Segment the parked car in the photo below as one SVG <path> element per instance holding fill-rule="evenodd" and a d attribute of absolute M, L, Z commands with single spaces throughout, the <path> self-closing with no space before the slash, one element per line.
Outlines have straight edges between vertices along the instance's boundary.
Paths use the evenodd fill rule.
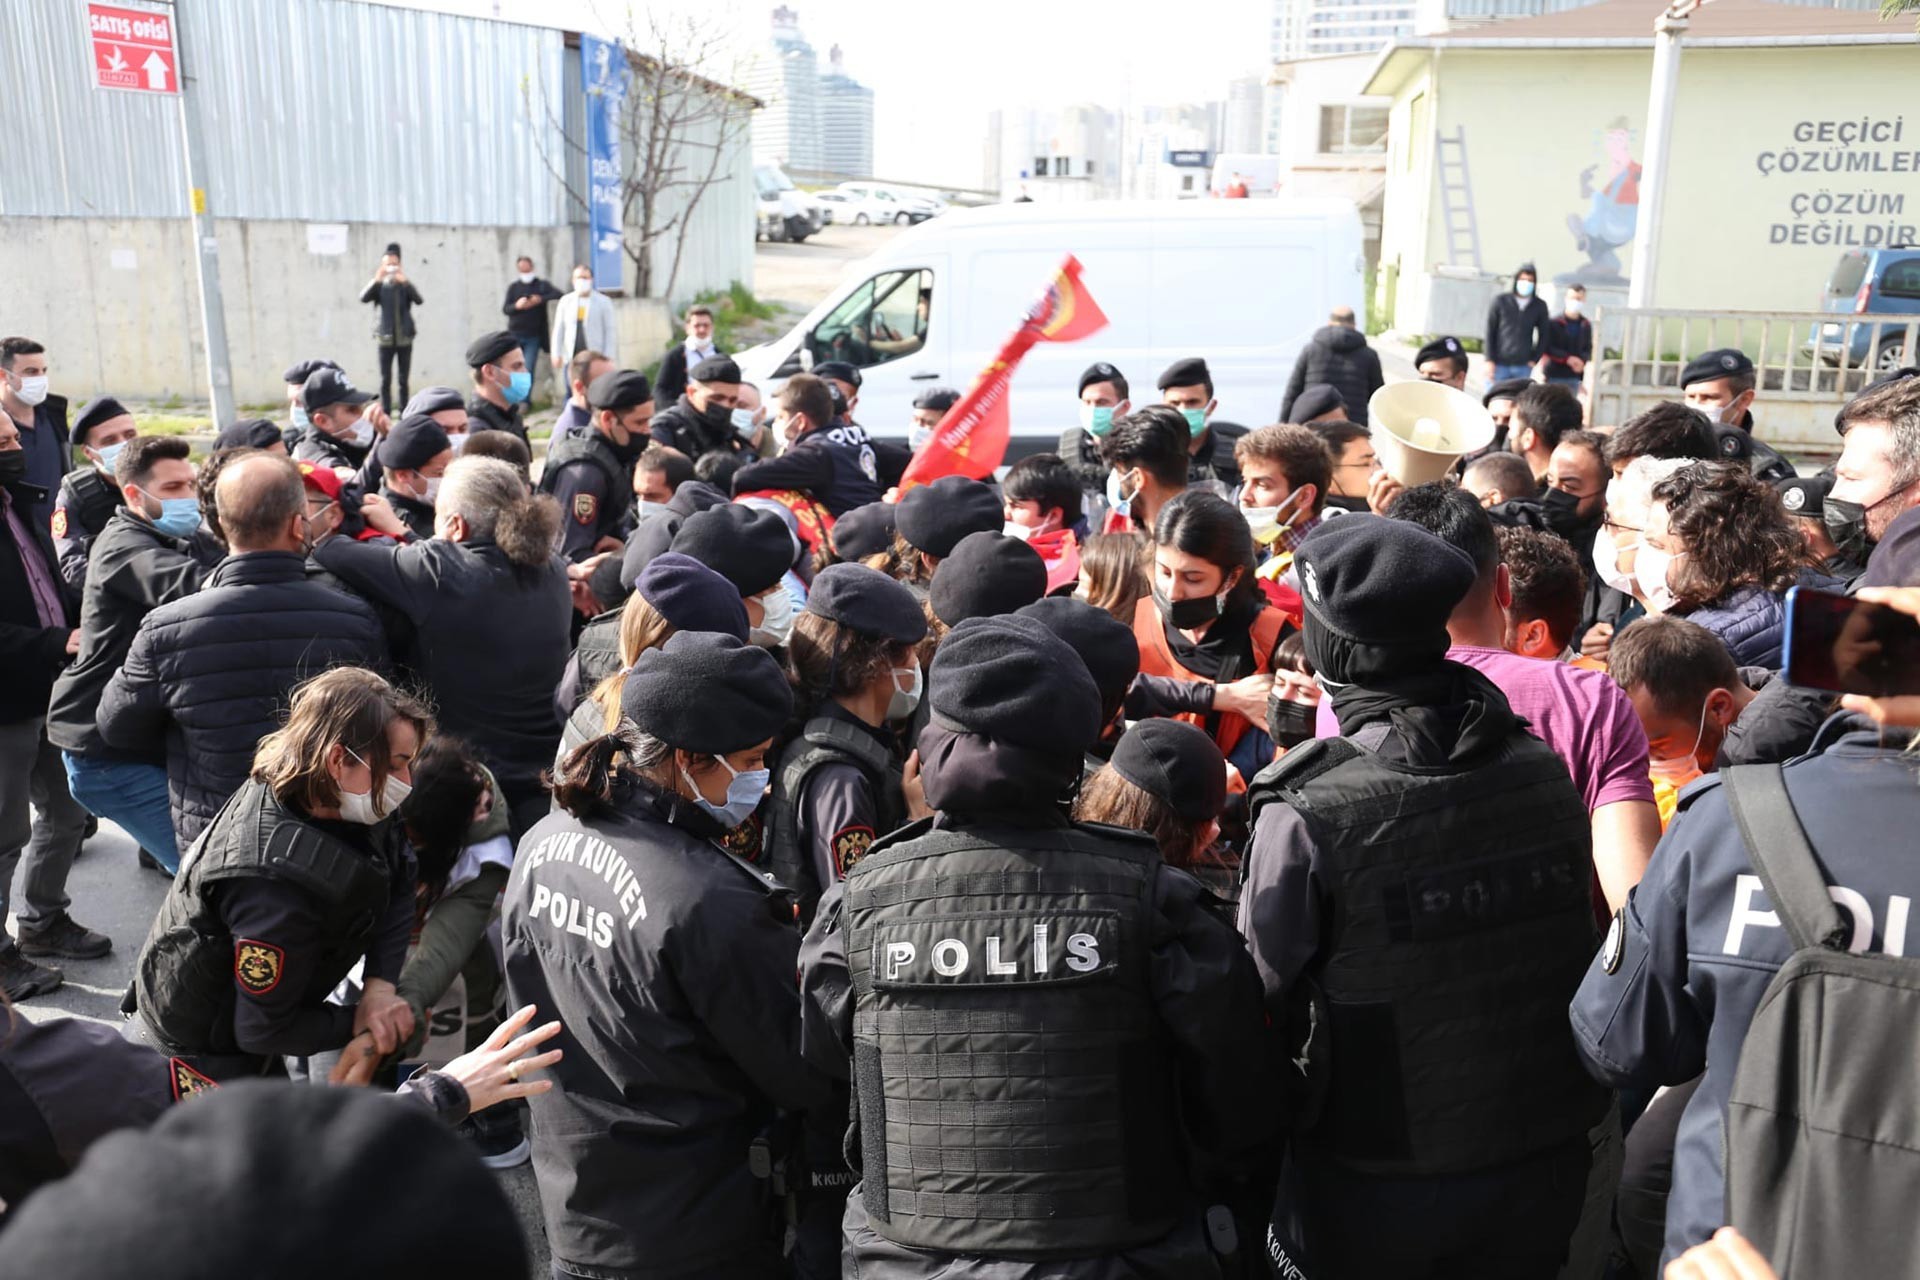
<path fill-rule="evenodd" d="M 856 226 L 868 223 L 892 223 L 903 226 L 921 223 L 943 211 L 944 206 L 880 185 L 858 182 L 844 182 L 837 187 L 838 191 L 865 203 L 854 215 Z"/>
<path fill-rule="evenodd" d="M 1920 355 L 1920 326 L 1880 320 L 1884 317 L 1920 316 L 1920 246 L 1846 250 L 1830 275 L 1819 309 L 1827 313 L 1848 315 L 1850 320 L 1819 323 L 1810 333 L 1802 351 L 1810 357 L 1818 345 L 1820 358 L 1828 364 L 1841 364 L 1843 352 L 1847 365 L 1889 372 L 1912 362 L 1906 351 L 1911 340 Z"/>
<path fill-rule="evenodd" d="M 759 204 L 759 236 L 768 240 L 802 242 L 826 223 L 826 208 L 798 190 L 777 165 L 755 166 L 754 172 Z"/>

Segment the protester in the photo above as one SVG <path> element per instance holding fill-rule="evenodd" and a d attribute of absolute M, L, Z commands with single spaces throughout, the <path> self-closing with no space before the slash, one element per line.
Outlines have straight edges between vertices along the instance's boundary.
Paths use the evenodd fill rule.
<path fill-rule="evenodd" d="M 1793 465 L 1753 434 L 1754 422 L 1751 410 L 1757 390 L 1757 375 L 1752 361 L 1737 348 L 1710 350 L 1685 365 L 1679 378 L 1686 404 L 1715 418 L 1723 427 L 1738 429 L 1740 442 L 1754 476 L 1774 485 L 1793 478 L 1796 473 Z"/>
<path fill-rule="evenodd" d="M 500 431 L 510 434 L 524 444 L 528 438 L 523 419 L 525 404 L 531 392 L 532 375 L 517 337 L 509 331 L 497 331 L 480 336 L 470 343 L 464 355 L 476 390 L 466 403 L 471 431 Z"/>
<path fill-rule="evenodd" d="M 1585 575 L 1573 547 L 1557 535 L 1532 529 L 1504 527 L 1497 529 L 1500 561 L 1507 568 L 1511 596 L 1505 607 L 1503 649 L 1520 656 L 1555 661 L 1569 661 L 1584 597 Z"/>
<path fill-rule="evenodd" d="M 1833 486 L 1825 498 L 1823 517 L 1838 556 L 1861 565 L 1897 517 L 1920 503 L 1920 380 L 1908 378 L 1895 381 L 1850 400 L 1838 417 L 1844 445 L 1835 466 Z"/>
<path fill-rule="evenodd" d="M 556 375 L 569 359 L 580 352 L 589 349 L 601 352 L 611 361 L 618 362 L 616 326 L 611 298 L 595 289 L 593 271 L 585 263 L 574 266 L 571 279 L 572 291 L 557 302 L 549 344 L 550 359 Z"/>
<path fill-rule="evenodd" d="M 132 414 L 112 396 L 99 396 L 82 407 L 72 424 L 72 443 L 81 449 L 88 464 L 69 472 L 60 479 L 51 517 L 52 534 L 62 580 L 76 593 L 84 588 L 87 559 L 93 542 L 116 507 L 124 503 L 114 479 L 114 463 L 127 442 L 139 433 Z"/>
<path fill-rule="evenodd" d="M 411 398 L 409 379 L 413 341 L 417 334 L 410 310 L 425 301 L 403 268 L 399 243 L 389 243 L 374 276 L 360 293 L 359 301 L 377 308 L 373 332 L 377 344 L 381 382 L 380 401 L 383 411 L 391 413 L 396 403 L 403 405 Z M 398 402 L 392 396 L 396 363 L 398 367 Z"/>
<path fill-rule="evenodd" d="M 589 432 L 559 441 L 550 447 L 537 489 L 555 497 L 563 517 L 559 554 L 577 564 L 594 554 L 624 550 L 624 534 L 635 499 L 634 467 L 648 443 L 648 423 L 654 412 L 651 388 L 645 375 L 628 369 L 599 375 L 587 391 L 592 414 Z"/>
<path fill-rule="evenodd" d="M 1593 623 L 1616 620 L 1627 600 L 1608 586 L 1598 575 L 1593 551 L 1604 517 L 1610 472 L 1606 464 L 1606 438 L 1598 433 L 1575 429 L 1562 436 L 1550 458 L 1541 502 L 1547 527 L 1567 541 L 1574 550 L 1587 581 L 1575 637 L 1576 642 Z"/>
<path fill-rule="evenodd" d="M 1367 425 L 1369 397 L 1385 383 L 1378 354 L 1372 350 L 1358 326 L 1353 308 L 1342 305 L 1332 309 L 1328 324 L 1315 332 L 1298 355 L 1279 410 L 1278 421 L 1285 423 L 1310 421 L 1313 415 L 1294 416 L 1298 401 L 1306 389 L 1317 385 L 1331 386 L 1338 396 L 1337 404 L 1328 408 L 1345 408 L 1338 416 L 1361 425 Z"/>
<path fill-rule="evenodd" d="M 1633 459 L 1640 457 L 1663 459 L 1715 460 L 1720 456 L 1712 423 L 1700 412 L 1678 402 L 1664 401 L 1621 425 L 1608 437 L 1606 461 L 1617 479 Z"/>
<path fill-rule="evenodd" d="M 1510 520 L 1515 503 L 1538 508 L 1535 480 L 1531 469 L 1522 455 L 1504 450 L 1496 450 L 1484 454 L 1467 465 L 1461 477 L 1461 488 L 1487 508 L 1506 508 Z M 1544 508 L 1540 516 L 1544 523 Z"/>
<path fill-rule="evenodd" d="M 1106 612 L 1131 629 L 1139 602 L 1150 593 L 1149 549 L 1150 541 L 1143 533 L 1094 534 L 1082 552 L 1080 582 L 1073 595 L 1078 599 Z"/>
<path fill-rule="evenodd" d="M 688 386 L 688 370 L 704 361 L 724 354 L 714 342 L 714 320 L 712 310 L 702 303 L 688 308 L 682 318 L 684 339 L 670 348 L 662 359 L 654 387 L 655 409 L 663 410 L 676 403 Z"/>
<path fill-rule="evenodd" d="M 546 350 L 550 328 L 548 309 L 550 304 L 561 301 L 566 295 L 550 282 L 536 274 L 534 261 L 524 254 L 515 260 L 516 278 L 508 284 L 502 310 L 507 319 L 507 328 L 518 340 L 528 370 L 538 369 L 541 355 Z"/>
<path fill-rule="evenodd" d="M 379 620 L 365 602 L 307 578 L 305 558 L 312 542 L 304 485 L 293 462 L 256 453 L 229 462 L 221 472 L 216 497 L 231 552 L 191 595 L 160 606 L 141 619 L 125 659 L 101 692 L 97 714 L 98 735 L 109 748 L 142 758 L 165 758 L 175 848 L 186 851 L 247 778 L 257 744 L 277 727 L 291 693 L 307 679 L 334 666 L 381 667 L 386 646 Z"/>
<path fill-rule="evenodd" d="M 560 517 L 550 498 L 529 496 L 517 471 L 499 460 L 464 455 L 449 467 L 437 496 L 434 537 L 403 545 L 380 545 L 331 534 L 314 549 L 314 561 L 378 605 L 394 610 L 411 624 L 401 662 L 434 692 L 440 725 L 471 744 L 506 792 L 516 833 L 526 830 L 547 807 L 540 776 L 550 763 L 561 731 L 551 700 L 570 650 L 571 601 L 564 563 L 553 552 Z"/>
<path fill-rule="evenodd" d="M 642 520 L 665 509 L 681 486 L 696 478 L 695 463 L 677 450 L 649 444 L 641 452 L 633 472 L 633 491 L 638 503 L 637 519 Z"/>
<path fill-rule="evenodd" d="M 1550 316 L 1546 303 L 1536 296 L 1537 273 L 1532 262 L 1521 264 L 1514 274 L 1512 290 L 1495 297 L 1488 310 L 1483 352 L 1492 381 L 1527 378 L 1543 354 Z"/>
<path fill-rule="evenodd" d="M 1583 315 L 1587 291 L 1582 284 L 1572 283 L 1562 291 L 1561 314 L 1548 322 L 1540 368 L 1545 382 L 1577 390 L 1582 384 L 1587 363 L 1592 359 L 1593 331 L 1592 321 Z"/>
<path fill-rule="evenodd" d="M 532 455 L 527 442 L 515 434 L 498 430 L 480 430 L 469 433 L 465 438 L 467 442 L 460 456 L 492 459 L 504 462 L 516 471 L 528 492 L 532 492 L 530 473 Z"/>
<path fill-rule="evenodd" d="M 1627 463 L 1608 486 L 1605 513 L 1594 543 L 1595 575 L 1622 598 L 1611 622 L 1602 619 L 1591 624 L 1581 637 L 1582 656 L 1604 660 L 1613 636 L 1647 612 L 1648 605 L 1636 573 L 1639 554 L 1644 545 L 1654 485 L 1689 465 L 1689 459 L 1639 456 Z"/>
<path fill-rule="evenodd" d="M 741 375 L 738 365 L 729 357 L 715 355 L 692 366 L 687 389 L 668 407 L 657 412 L 649 424 L 653 444 L 678 449 L 693 459 L 714 450 L 737 454 L 749 450 L 735 415 Z M 830 408 L 814 426 L 825 425 L 831 418 Z M 751 430 L 750 413 L 745 424 Z"/>
<path fill-rule="evenodd" d="M 731 492 L 736 495 L 764 491 L 794 490 L 819 504 L 835 517 L 881 498 L 875 453 L 864 429 L 853 425 L 834 426 L 826 384 L 810 375 L 797 374 L 789 378 L 776 399 L 777 413 L 771 428 L 784 443 L 784 453 L 777 458 L 748 462 L 732 477 Z M 725 387 L 716 387 L 717 402 L 730 402 Z M 734 440 L 743 445 L 736 423 Z"/>
<path fill-rule="evenodd" d="M 571 437 L 591 434 L 592 409 L 588 401 L 588 389 L 594 381 L 616 368 L 610 359 L 596 350 L 588 349 L 574 354 L 565 364 L 565 378 L 568 394 L 555 423 L 551 440 L 554 444 Z"/>
<path fill-rule="evenodd" d="M 1091 365 L 1081 373 L 1078 383 L 1078 425 L 1062 432 L 1056 451 L 1073 472 L 1086 497 L 1096 501 L 1103 495 L 1109 468 L 1101 454 L 1102 441 L 1113 429 L 1116 420 L 1127 416 L 1131 409 L 1128 381 L 1115 366 L 1103 361 Z"/>
<path fill-rule="evenodd" d="M 0 338 L 0 404 L 13 427 L 26 462 L 21 480 L 41 492 L 23 495 L 19 499 L 35 524 L 44 526 L 49 517 L 52 495 L 71 466 L 67 398 L 50 394 L 49 358 L 43 345 L 28 337 Z"/>
<path fill-rule="evenodd" d="M 1310 427 L 1325 443 L 1332 461 L 1330 482 L 1326 505 L 1347 512 L 1364 513 L 1372 510 L 1369 497 L 1383 472 L 1367 428 L 1348 422 L 1321 422 Z"/>
<path fill-rule="evenodd" d="M 1441 383 L 1463 392 L 1470 365 L 1470 358 L 1457 337 L 1445 336 L 1430 341 L 1416 352 L 1413 362 L 1417 373 L 1423 380 Z"/>
<path fill-rule="evenodd" d="M 1002 533 L 1030 545 L 1046 564 L 1048 593 L 1070 590 L 1079 578 L 1079 530 L 1084 528 L 1081 491 L 1073 472 L 1057 454 L 1031 454 L 1011 466 L 1001 484 L 1006 520 Z"/>
<path fill-rule="evenodd" d="M 1237 503 L 1254 539 L 1256 559 L 1262 563 L 1262 583 L 1283 572 L 1290 566 L 1292 551 L 1319 524 L 1332 481 L 1332 459 L 1321 437 L 1304 426 L 1276 425 L 1254 429 L 1235 444 L 1235 459 L 1243 480 Z"/>
<path fill-rule="evenodd" d="M 1100 823 L 1144 832 L 1153 837 L 1166 864 L 1189 872 L 1212 887 L 1222 867 L 1215 846 L 1227 792 L 1227 763 L 1212 740 L 1197 727 L 1172 720 L 1149 718 L 1131 727 L 1114 747 L 1109 761 L 1083 784 L 1074 806 L 1075 821 Z"/>
<path fill-rule="evenodd" d="M 570 755 L 554 782 L 555 812 L 522 839 L 502 915 L 510 997 L 559 1017 L 565 1058 L 552 1069 L 557 1088 L 532 1099 L 534 1156 L 556 1274 L 775 1275 L 780 1262 L 766 1184 L 753 1178 L 749 1149 L 781 1107 L 798 1110 L 825 1099 L 825 1090 L 802 1062 L 795 974 L 798 939 L 783 892 L 715 847 L 717 840 L 752 814 L 768 782 L 767 753 L 793 706 L 786 678 L 771 654 L 728 636 L 684 632 L 638 658 L 621 694 L 622 726 Z"/>
<path fill-rule="evenodd" d="M 1581 429 L 1582 413 L 1578 400 L 1566 388 L 1547 384 L 1531 384 L 1515 398 L 1508 436 L 1508 448 L 1526 460 L 1535 478 L 1537 492 L 1544 488 L 1552 454 L 1563 436 Z"/>
<path fill-rule="evenodd" d="M 1116 421 L 1112 430 L 1101 443 L 1101 455 L 1109 469 L 1104 488 L 1109 516 L 1106 532 L 1122 532 L 1129 529 L 1152 530 L 1162 507 L 1188 487 L 1191 470 L 1189 451 L 1189 425 L 1182 413 L 1169 406 L 1146 406 Z"/>
<path fill-rule="evenodd" d="M 1241 431 L 1236 427 L 1230 432 L 1215 427 L 1212 420 L 1217 404 L 1211 374 L 1203 358 L 1188 358 L 1176 361 L 1161 373 L 1156 385 L 1162 393 L 1162 403 L 1180 413 L 1190 437 L 1186 447 L 1190 460 L 1187 484 L 1210 486 L 1224 498 L 1239 484 L 1239 475 L 1233 463 L 1233 446 Z"/>

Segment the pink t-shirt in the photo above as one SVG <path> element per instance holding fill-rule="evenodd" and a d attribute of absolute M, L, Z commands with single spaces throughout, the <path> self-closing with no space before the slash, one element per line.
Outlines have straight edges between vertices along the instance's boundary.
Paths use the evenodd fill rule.
<path fill-rule="evenodd" d="M 1500 649 L 1455 645 L 1446 656 L 1479 671 L 1504 692 L 1515 714 L 1527 720 L 1531 732 L 1552 748 L 1566 764 L 1590 812 L 1613 802 L 1654 800 L 1649 771 L 1649 746 L 1643 729 L 1626 695 L 1607 674 L 1550 660 L 1525 657 Z M 1329 698 L 1322 698 L 1316 725 L 1318 737 L 1336 736 L 1339 731 Z"/>

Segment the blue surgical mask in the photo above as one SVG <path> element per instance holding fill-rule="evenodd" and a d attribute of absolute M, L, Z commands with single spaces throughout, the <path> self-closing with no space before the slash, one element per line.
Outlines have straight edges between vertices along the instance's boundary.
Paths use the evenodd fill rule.
<path fill-rule="evenodd" d="M 530 393 L 532 381 L 532 373 L 526 370 L 520 370 L 510 373 L 508 384 L 503 389 L 504 398 L 511 404 L 518 404 L 526 401 Z"/>
<path fill-rule="evenodd" d="M 160 499 L 142 488 L 140 493 L 161 503 L 162 509 L 161 515 L 151 521 L 158 531 L 170 537 L 183 539 L 195 532 L 201 526 L 202 516 L 198 500 L 191 497 Z"/>
<path fill-rule="evenodd" d="M 1207 419 L 1205 410 L 1201 408 L 1183 408 L 1181 412 L 1187 423 L 1191 436 L 1198 437 L 1205 432 L 1207 425 Z"/>
<path fill-rule="evenodd" d="M 1120 472 L 1109 471 L 1105 493 L 1110 509 L 1117 515 L 1126 519 L 1130 514 L 1130 503 L 1133 496 L 1137 496 L 1137 492 L 1133 495 L 1125 494 Z"/>
<path fill-rule="evenodd" d="M 126 442 L 122 441 L 92 451 L 97 463 L 101 470 L 111 475 L 115 470 L 118 458 L 124 449 Z"/>
<path fill-rule="evenodd" d="M 1109 434 L 1113 428 L 1114 406 L 1090 406 L 1083 403 L 1080 412 L 1082 429 L 1096 438 L 1102 438 Z"/>
<path fill-rule="evenodd" d="M 723 757 L 715 756 L 716 761 L 731 774 L 726 801 L 717 805 L 705 799 L 689 774 L 682 767 L 681 774 L 692 794 L 695 803 L 728 830 L 738 827 L 755 811 L 766 791 L 770 778 L 770 769 L 739 771 L 733 769 Z"/>
<path fill-rule="evenodd" d="M 1520 280 L 1515 283 L 1515 292 L 1522 297 L 1531 297 L 1535 290 L 1535 282 L 1528 280 Z"/>
<path fill-rule="evenodd" d="M 731 425 L 735 432 L 743 436 L 751 435 L 754 427 L 754 414 L 752 410 L 743 408 L 736 408 L 731 411 L 730 418 Z"/>

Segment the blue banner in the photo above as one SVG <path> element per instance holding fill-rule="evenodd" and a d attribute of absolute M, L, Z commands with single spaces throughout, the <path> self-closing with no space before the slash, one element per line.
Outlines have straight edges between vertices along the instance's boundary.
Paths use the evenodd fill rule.
<path fill-rule="evenodd" d="M 586 139 L 589 191 L 589 261 L 598 289 L 622 289 L 625 262 L 622 247 L 623 172 L 621 157 L 621 121 L 627 84 L 627 61 L 620 45 L 581 34 L 582 80 L 586 95 Z"/>

